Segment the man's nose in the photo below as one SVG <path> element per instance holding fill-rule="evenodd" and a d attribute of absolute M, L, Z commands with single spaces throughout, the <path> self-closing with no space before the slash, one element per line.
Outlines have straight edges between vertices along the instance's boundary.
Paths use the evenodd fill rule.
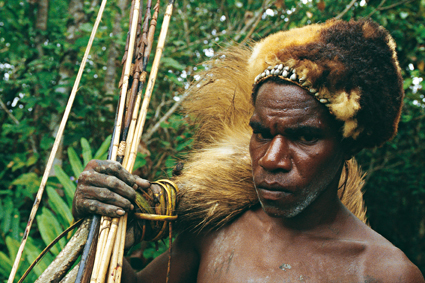
<path fill-rule="evenodd" d="M 270 143 L 264 156 L 259 159 L 259 165 L 268 171 L 281 170 L 286 171 L 290 171 L 292 167 L 292 161 L 290 155 L 290 151 L 288 141 L 285 137 L 281 136 L 275 136 Z"/>

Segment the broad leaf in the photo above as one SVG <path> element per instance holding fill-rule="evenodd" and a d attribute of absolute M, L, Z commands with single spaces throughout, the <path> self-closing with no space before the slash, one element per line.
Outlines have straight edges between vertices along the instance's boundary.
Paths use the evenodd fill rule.
<path fill-rule="evenodd" d="M 90 146 L 86 138 L 81 138 L 82 153 L 84 162 L 84 167 L 86 166 L 89 161 L 93 159 L 92 156 L 92 154 Z"/>
<path fill-rule="evenodd" d="M 64 172 L 62 168 L 56 165 L 55 164 L 55 168 L 56 176 L 64 188 L 66 199 L 69 206 L 73 205 L 72 204 L 73 198 L 75 193 L 76 187 L 75 183 L 71 181 L 70 177 Z"/>
<path fill-rule="evenodd" d="M 109 148 L 111 141 L 111 135 L 107 136 L 104 141 L 100 147 L 95 154 L 93 158 L 96 159 L 103 159 L 102 157 L 106 154 Z"/>
<path fill-rule="evenodd" d="M 83 165 L 80 160 L 74 149 L 72 147 L 68 147 L 68 154 L 69 160 L 71 164 L 72 169 L 74 173 L 75 178 L 79 178 L 78 177 L 81 173 L 83 170 Z"/>
<path fill-rule="evenodd" d="M 52 187 L 48 186 L 46 190 L 49 197 L 49 203 L 52 208 L 53 211 L 62 218 L 62 224 L 64 227 L 68 227 L 71 223 L 73 220 L 73 218 L 71 210 L 66 204 L 63 200 L 58 194 Z"/>
<path fill-rule="evenodd" d="M 44 242 L 46 246 L 50 244 L 62 231 L 61 227 L 59 223 L 51 211 L 50 211 L 43 206 L 41 215 L 37 216 L 37 222 L 40 233 Z M 50 251 L 51 251 L 56 257 L 64 246 L 65 246 L 66 242 L 63 237 L 59 242 L 52 247 Z"/>

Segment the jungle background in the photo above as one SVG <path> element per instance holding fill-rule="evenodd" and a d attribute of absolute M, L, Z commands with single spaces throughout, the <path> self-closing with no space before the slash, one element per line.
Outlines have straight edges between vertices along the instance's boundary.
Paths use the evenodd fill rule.
<path fill-rule="evenodd" d="M 346 20 L 370 18 L 387 28 L 395 39 L 403 77 L 406 96 L 398 134 L 394 140 L 379 148 L 362 152 L 356 157 L 366 173 L 365 198 L 369 222 L 372 227 L 406 253 L 409 258 L 425 273 L 425 132 L 423 128 L 425 121 L 424 77 L 425 73 L 425 0 L 354 0 L 350 1 L 320 0 L 285 1 L 281 0 L 255 1 L 218 0 L 212 1 L 180 0 L 176 2 L 145 131 L 140 148 L 137 173 L 151 180 L 170 174 L 170 170 L 191 146 L 193 130 L 178 110 L 181 102 L 185 99 L 184 91 L 196 77 L 196 71 L 204 68 L 200 63 L 210 58 L 221 48 L 233 44 L 247 44 L 273 32 L 323 21 L 334 17 Z M 0 257 L 0 282 L 6 281 L 14 260 L 59 124 L 100 4 L 100 0 L 1 0 L 0 5 Z M 117 86 L 121 73 L 121 62 L 127 34 L 130 0 L 116 0 L 108 3 L 87 64 L 65 133 L 47 188 L 26 248 L 18 275 L 22 272 L 52 238 L 66 228 L 72 220 L 70 207 L 78 176 L 90 158 L 105 158 L 113 123 L 119 90 Z M 143 244 L 144 254 L 133 254 L 132 263 L 139 268 L 166 248 Z M 27 281 L 31 283 L 66 243 L 63 239 L 44 259 Z M 162 21 L 160 16 L 157 34 Z M 162 3 L 162 15 L 166 3 Z"/>

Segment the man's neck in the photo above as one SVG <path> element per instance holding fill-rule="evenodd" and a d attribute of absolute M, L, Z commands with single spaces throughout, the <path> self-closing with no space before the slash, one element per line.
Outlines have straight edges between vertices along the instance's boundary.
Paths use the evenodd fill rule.
<path fill-rule="evenodd" d="M 289 218 L 281 217 L 273 217 L 268 215 L 261 209 L 257 211 L 257 215 L 264 224 L 269 225 L 271 229 L 284 229 L 286 234 L 290 234 L 299 235 L 300 233 L 313 234 L 316 236 L 327 237 L 332 237 L 348 217 L 351 214 L 341 202 L 337 194 L 337 190 L 328 189 L 323 192 L 316 200 L 297 216 Z"/>

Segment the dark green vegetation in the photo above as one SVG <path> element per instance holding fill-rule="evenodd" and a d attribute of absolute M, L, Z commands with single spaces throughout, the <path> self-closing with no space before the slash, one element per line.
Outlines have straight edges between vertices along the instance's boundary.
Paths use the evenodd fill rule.
<path fill-rule="evenodd" d="M 190 147 L 192 133 L 182 116 L 174 111 L 166 120 L 160 121 L 171 107 L 182 100 L 181 93 L 193 79 L 197 69 L 203 68 L 199 63 L 207 59 L 222 46 L 241 44 L 258 39 L 272 32 L 338 17 L 346 20 L 370 17 L 389 30 L 397 42 L 397 49 L 405 83 L 406 98 L 398 135 L 393 141 L 378 149 L 360 152 L 358 159 L 366 173 L 365 197 L 371 226 L 405 252 L 409 258 L 425 273 L 425 173 L 423 169 L 425 157 L 425 132 L 422 125 L 425 121 L 424 75 L 425 59 L 425 0 L 317 1 L 235 1 L 231 0 L 201 1 L 177 0 L 148 118 L 144 139 L 144 152 L 138 162 L 138 174 L 150 180 L 169 173 L 176 160 Z M 2 0 L 0 4 L 0 104 L 0 180 L 0 282 L 8 277 L 54 138 L 63 111 L 98 10 L 100 0 L 20 0 Z M 69 207 L 75 178 L 92 156 L 104 156 L 106 145 L 100 146 L 112 132 L 114 111 L 118 96 L 117 82 L 121 73 L 120 59 L 123 53 L 128 23 L 128 0 L 108 2 L 65 133 L 61 150 L 57 157 L 62 169 L 55 167 L 56 176 L 51 178 L 28 243 L 19 274 L 55 234 L 59 234 L 71 220 Z M 46 258 L 35 273 L 39 273 L 62 247 L 64 240 Z M 158 253 L 150 245 L 144 255 L 148 258 Z"/>

